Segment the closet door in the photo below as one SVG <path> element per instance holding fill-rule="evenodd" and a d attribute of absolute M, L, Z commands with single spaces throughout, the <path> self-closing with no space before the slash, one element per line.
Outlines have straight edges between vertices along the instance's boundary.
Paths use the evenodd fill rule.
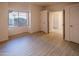
<path fill-rule="evenodd" d="M 71 8 L 70 9 L 70 22 L 69 20 L 70 24 L 70 40 L 74 42 L 79 43 L 79 7 L 73 7 Z"/>
<path fill-rule="evenodd" d="M 41 11 L 41 31 L 46 32 L 44 33 L 48 33 L 48 19 L 47 10 L 43 10 L 45 11 Z"/>

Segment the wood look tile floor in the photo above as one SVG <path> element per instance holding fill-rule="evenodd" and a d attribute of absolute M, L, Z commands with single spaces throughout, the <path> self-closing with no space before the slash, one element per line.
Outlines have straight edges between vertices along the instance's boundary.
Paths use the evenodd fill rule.
<path fill-rule="evenodd" d="M 63 40 L 61 36 L 59 34 L 53 33 L 46 34 L 42 32 L 38 32 L 40 33 L 29 34 L 19 37 L 10 39 L 9 41 L 4 42 L 0 44 L 0 56 L 79 56 L 79 44 L 78 44 L 71 42 Z"/>

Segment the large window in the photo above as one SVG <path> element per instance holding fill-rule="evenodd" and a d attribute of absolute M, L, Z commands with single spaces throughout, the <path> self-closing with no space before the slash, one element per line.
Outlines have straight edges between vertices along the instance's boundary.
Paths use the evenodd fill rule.
<path fill-rule="evenodd" d="M 28 12 L 15 11 L 9 11 L 9 27 L 11 27 L 22 26 L 26 26 L 27 25 L 28 17 Z"/>

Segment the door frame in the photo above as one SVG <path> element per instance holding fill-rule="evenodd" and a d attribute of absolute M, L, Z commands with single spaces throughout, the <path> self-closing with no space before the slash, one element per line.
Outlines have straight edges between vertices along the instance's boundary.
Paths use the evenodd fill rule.
<path fill-rule="evenodd" d="M 55 12 L 58 11 L 62 11 L 63 13 L 63 40 L 65 40 L 65 10 L 56 10 Z M 54 12 L 55 11 L 48 11 L 48 33 L 50 33 L 49 28 L 49 16 L 50 12 Z"/>

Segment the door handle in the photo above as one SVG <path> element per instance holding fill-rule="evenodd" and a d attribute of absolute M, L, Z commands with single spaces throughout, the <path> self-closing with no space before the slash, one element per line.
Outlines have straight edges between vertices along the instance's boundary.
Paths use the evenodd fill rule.
<path fill-rule="evenodd" d="M 70 25 L 70 27 L 73 27 L 73 25 Z"/>

